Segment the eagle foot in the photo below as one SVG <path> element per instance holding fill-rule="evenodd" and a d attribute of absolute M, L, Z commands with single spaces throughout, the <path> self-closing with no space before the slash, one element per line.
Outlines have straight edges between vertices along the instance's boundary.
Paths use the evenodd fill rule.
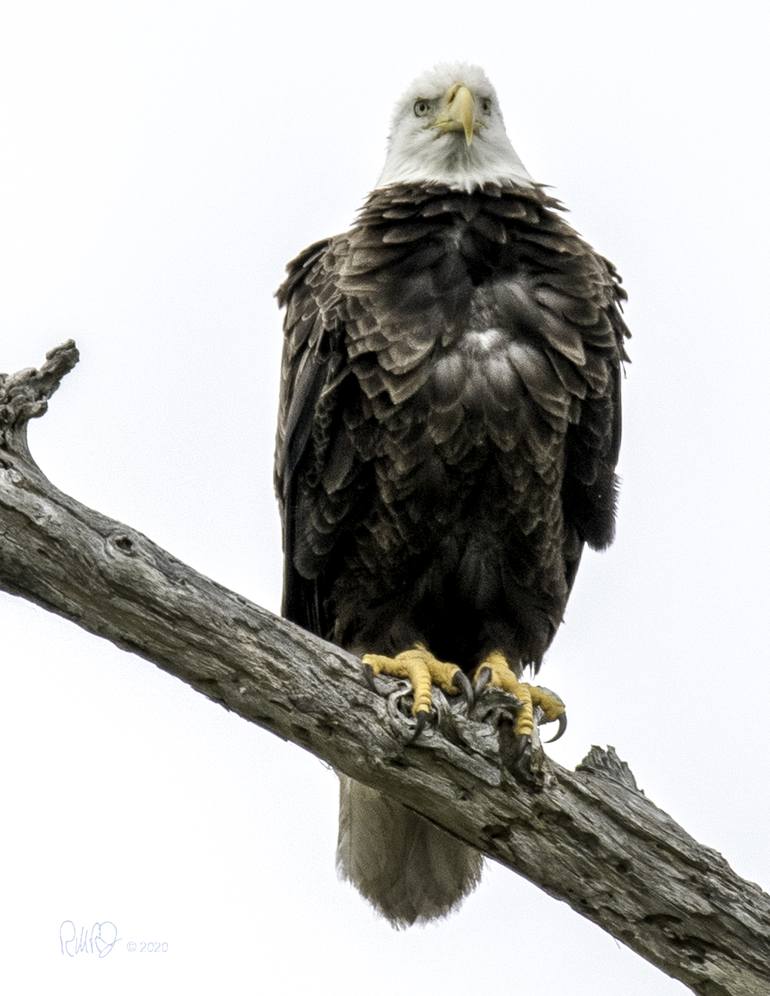
<path fill-rule="evenodd" d="M 549 689 L 520 681 L 501 652 L 492 652 L 474 671 L 474 693 L 484 719 L 494 719 L 500 733 L 500 755 L 505 766 L 514 774 L 526 781 L 538 784 L 542 783 L 542 751 L 538 728 L 540 724 L 558 721 L 557 733 L 548 743 L 558 740 L 566 730 L 567 722 L 565 707 L 561 699 Z"/>
<path fill-rule="evenodd" d="M 384 675 L 406 680 L 411 687 L 413 700 L 411 712 L 416 722 L 414 732 L 409 742 L 416 740 L 436 714 L 431 695 L 435 686 L 448 695 L 462 695 L 468 711 L 472 708 L 474 700 L 473 689 L 467 677 L 457 665 L 439 660 L 422 644 L 417 645 L 392 657 L 375 654 L 364 654 L 362 659 L 369 684 L 377 692 L 374 677 Z"/>

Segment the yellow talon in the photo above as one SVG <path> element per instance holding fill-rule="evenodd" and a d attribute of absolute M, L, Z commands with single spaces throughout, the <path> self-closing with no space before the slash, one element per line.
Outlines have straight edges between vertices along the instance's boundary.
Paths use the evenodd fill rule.
<path fill-rule="evenodd" d="M 563 702 L 555 695 L 549 691 L 538 686 L 530 686 L 533 706 L 537 706 L 542 710 L 544 720 L 547 722 L 555 721 L 565 714 L 565 707 Z"/>
<path fill-rule="evenodd" d="M 456 676 L 462 673 L 460 668 L 451 663 L 438 660 L 421 643 L 412 648 L 402 652 L 393 657 L 374 654 L 366 654 L 362 656 L 363 663 L 369 667 L 374 675 L 383 674 L 400 678 L 407 678 L 412 686 L 414 700 L 412 710 L 413 715 L 430 712 L 432 708 L 431 701 L 431 689 L 434 684 L 450 695 L 457 694 L 460 690 L 456 681 Z"/>
<path fill-rule="evenodd" d="M 491 653 L 475 670 L 474 676 L 478 681 L 484 669 L 489 671 L 489 684 L 513 695 L 520 703 L 514 724 L 514 733 L 519 736 L 531 737 L 534 726 L 534 709 L 538 706 L 542 711 L 544 720 L 548 722 L 565 717 L 565 706 L 558 697 L 546 689 L 520 681 L 510 667 L 504 655 L 499 650 Z M 564 728 L 560 722 L 559 736 Z"/>

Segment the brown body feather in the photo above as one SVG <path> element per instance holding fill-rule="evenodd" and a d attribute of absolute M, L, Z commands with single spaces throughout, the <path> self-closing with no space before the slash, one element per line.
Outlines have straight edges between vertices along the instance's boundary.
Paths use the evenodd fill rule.
<path fill-rule="evenodd" d="M 626 330 L 619 307 L 624 296 L 614 269 L 576 234 L 558 213 L 558 204 L 537 188 L 491 185 L 470 194 L 434 185 L 404 185 L 374 191 L 351 232 L 314 245 L 292 262 L 278 300 L 287 307 L 275 481 L 283 516 L 286 569 L 283 613 L 298 623 L 355 651 L 396 653 L 418 640 L 469 671 L 489 650 L 501 649 L 513 663 L 538 666 L 563 616 L 584 542 L 601 549 L 612 540 L 616 488 L 614 472 L 620 440 L 620 372 Z"/>

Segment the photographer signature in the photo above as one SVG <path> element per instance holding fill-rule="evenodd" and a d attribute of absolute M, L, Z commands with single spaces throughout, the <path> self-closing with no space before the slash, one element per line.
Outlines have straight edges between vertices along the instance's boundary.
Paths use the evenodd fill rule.
<path fill-rule="evenodd" d="M 65 920 L 60 924 L 59 934 L 61 953 L 73 958 L 80 954 L 91 954 L 101 958 L 106 957 L 113 949 L 120 939 L 118 934 L 116 925 L 110 921 L 97 922 L 88 927 L 77 927 L 73 921 Z"/>

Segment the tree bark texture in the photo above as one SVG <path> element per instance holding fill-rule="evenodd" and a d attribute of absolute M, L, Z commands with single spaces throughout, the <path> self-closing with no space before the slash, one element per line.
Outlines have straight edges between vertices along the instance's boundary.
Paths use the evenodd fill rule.
<path fill-rule="evenodd" d="M 41 369 L 0 376 L 0 588 L 30 600 L 147 659 L 240 716 L 308 750 L 341 771 L 388 794 L 568 904 L 655 965 L 703 996 L 759 996 L 770 993 L 770 898 L 756 886 L 739 878 L 718 853 L 698 843 L 638 790 L 631 772 L 613 751 L 593 748 L 574 773 L 546 760 L 544 790 L 536 792 L 516 781 L 500 763 L 497 731 L 488 723 L 473 720 L 441 699 L 438 722 L 410 744 L 413 722 L 403 708 L 404 686 L 388 682 L 385 696 L 370 691 L 358 660 L 202 576 L 134 530 L 89 509 L 56 489 L 33 462 L 26 443 L 26 421 L 45 412 L 49 397 L 79 358 L 73 341 L 52 350 Z"/>

